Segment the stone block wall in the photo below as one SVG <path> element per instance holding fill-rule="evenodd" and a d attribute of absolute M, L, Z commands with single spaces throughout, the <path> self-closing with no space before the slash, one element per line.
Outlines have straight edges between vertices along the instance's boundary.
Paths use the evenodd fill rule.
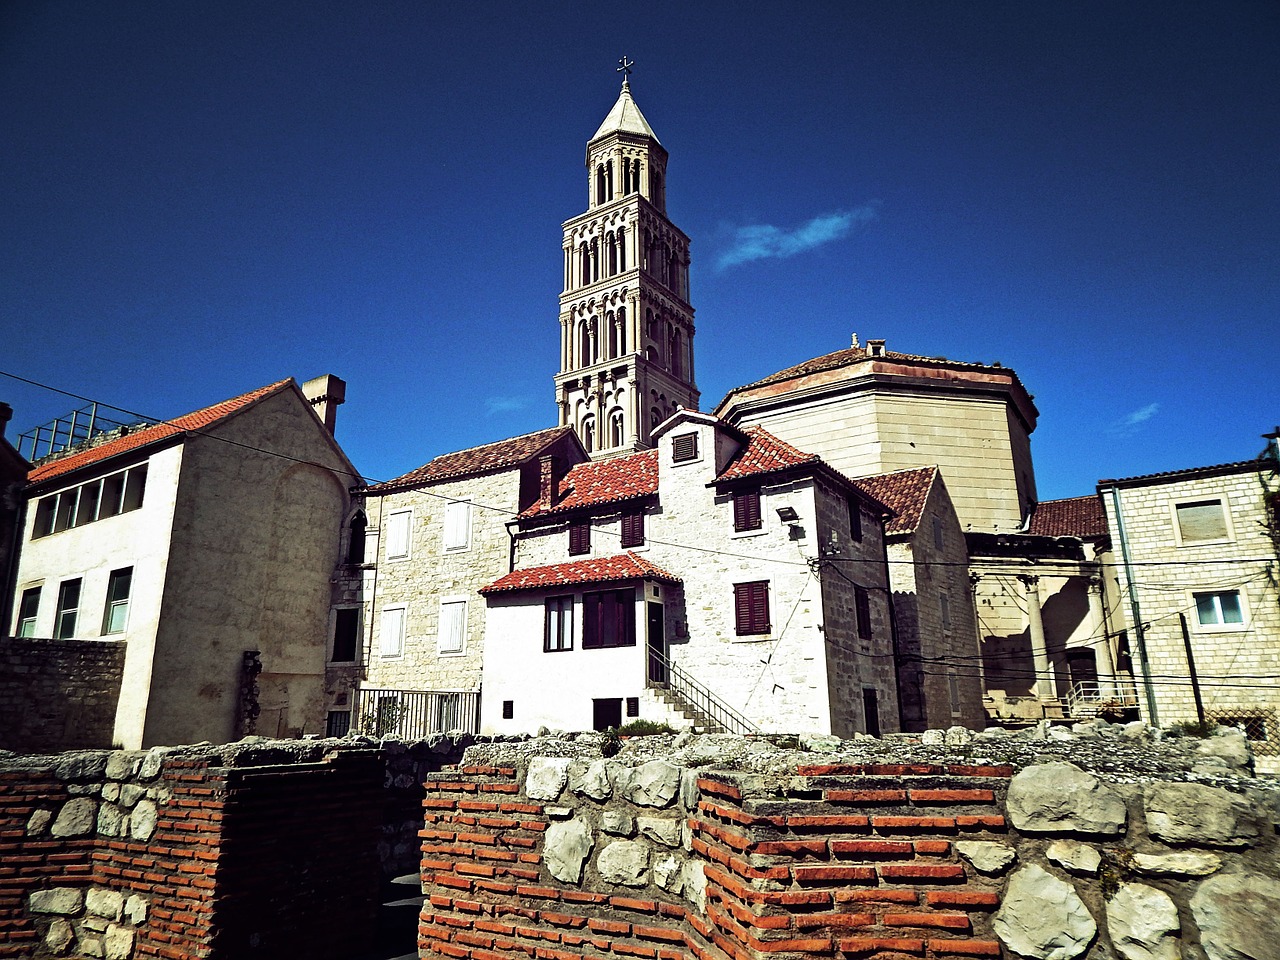
<path fill-rule="evenodd" d="M 1262 957 L 1280 938 L 1280 870 L 1276 832 L 1280 792 L 1245 792 L 1190 782 L 1113 783 L 1057 760 L 1024 768 L 977 764 L 805 762 L 770 766 L 768 774 L 689 767 L 677 758 L 630 761 L 521 755 L 469 757 L 460 768 L 425 785 L 420 955 L 469 960 L 570 960 L 606 956 L 660 960 L 758 960 L 774 954 L 818 958 L 942 958 L 1015 955 L 1043 960 Z"/>
<path fill-rule="evenodd" d="M 0 748 L 18 751 L 42 751 L 111 746 L 126 647 L 124 643 L 109 641 L 63 640 L 35 638 L 5 638 L 0 641 Z"/>

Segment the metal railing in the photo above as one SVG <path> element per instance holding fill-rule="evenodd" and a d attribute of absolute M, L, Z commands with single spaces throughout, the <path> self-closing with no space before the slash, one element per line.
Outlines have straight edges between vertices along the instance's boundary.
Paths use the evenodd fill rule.
<path fill-rule="evenodd" d="M 479 733 L 480 693 L 475 691 L 412 691 L 362 687 L 354 690 L 349 734 L 380 738 L 419 739 L 435 734 L 458 733 Z"/>
<path fill-rule="evenodd" d="M 742 714 L 730 706 L 657 650 L 650 648 L 648 662 L 647 687 L 665 690 L 714 732 L 738 734 L 759 733 L 759 728 Z"/>
<path fill-rule="evenodd" d="M 1113 681 L 1109 681 L 1104 684 L 1098 681 L 1078 681 L 1071 686 L 1067 699 L 1068 714 L 1073 717 L 1088 716 L 1096 716 L 1103 708 L 1129 708 L 1137 706 L 1137 693 L 1126 679 L 1118 677 Z"/>

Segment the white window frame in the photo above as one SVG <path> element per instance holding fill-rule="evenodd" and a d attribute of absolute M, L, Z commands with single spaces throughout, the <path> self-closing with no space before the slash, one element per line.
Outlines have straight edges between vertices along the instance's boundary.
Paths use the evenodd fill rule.
<path fill-rule="evenodd" d="M 446 503 L 442 536 L 444 553 L 455 553 L 469 550 L 471 544 L 472 502 L 463 500 L 451 500 Z M 461 525 L 463 537 L 458 539 L 458 529 Z"/>
<path fill-rule="evenodd" d="M 411 558 L 412 550 L 413 510 L 409 508 L 390 512 L 387 517 L 386 526 L 386 541 L 385 554 L 387 560 L 406 560 Z M 402 538 L 403 544 L 399 542 Z"/>
<path fill-rule="evenodd" d="M 17 616 L 14 634 L 15 637 L 34 637 L 38 621 L 40 606 L 44 596 L 44 581 L 26 584 L 17 594 L 16 612 Z M 23 601 L 27 594 L 35 591 L 36 607 L 35 612 L 29 617 L 23 617 Z"/>
<path fill-rule="evenodd" d="M 1197 547 L 1234 542 L 1236 538 L 1232 520 L 1229 500 L 1225 495 L 1210 495 L 1184 497 L 1170 502 L 1169 508 L 1175 544 L 1179 547 Z M 1184 540 L 1178 514 L 1178 507 L 1217 502 L 1221 507 L 1226 533 L 1225 537 L 1208 540 Z"/>
<path fill-rule="evenodd" d="M 379 641 L 378 652 L 380 657 L 386 659 L 397 659 L 403 657 L 407 630 L 407 604 L 396 604 L 383 607 L 379 619 Z"/>
<path fill-rule="evenodd" d="M 468 632 L 468 598 L 464 596 L 447 596 L 441 598 L 437 626 L 437 655 L 441 657 L 457 657 L 466 655 Z M 446 648 L 446 608 L 455 609 L 461 607 L 460 621 L 458 624 L 457 649 Z"/>
<path fill-rule="evenodd" d="M 1252 620 L 1246 591 L 1241 587 L 1236 587 L 1206 587 L 1187 590 L 1186 594 L 1188 627 L 1194 632 L 1205 633 L 1230 633 L 1247 631 Z M 1228 623 L 1222 622 L 1210 624 L 1200 623 L 1196 595 L 1211 595 L 1215 597 L 1233 592 L 1239 599 L 1242 623 Z M 1221 617 L 1221 602 L 1214 604 Z"/>
<path fill-rule="evenodd" d="M 130 566 L 111 571 L 108 578 L 108 589 L 106 601 L 104 607 L 102 635 L 107 636 L 114 636 L 127 633 L 131 599 L 134 567 Z M 111 596 L 111 587 L 117 580 L 118 575 L 125 574 L 127 570 L 129 586 L 123 598 L 113 600 Z M 117 629 L 111 629 L 115 615 L 118 611 L 122 611 L 122 620 Z"/>

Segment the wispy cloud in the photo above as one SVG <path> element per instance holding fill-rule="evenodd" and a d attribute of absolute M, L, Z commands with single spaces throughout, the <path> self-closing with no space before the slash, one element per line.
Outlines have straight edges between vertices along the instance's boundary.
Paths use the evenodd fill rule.
<path fill-rule="evenodd" d="M 492 396 L 485 399 L 486 413 L 491 416 L 525 409 L 529 405 L 530 399 L 526 396 Z"/>
<path fill-rule="evenodd" d="M 781 259 L 790 257 L 845 237 L 856 227 L 864 225 L 876 218 L 879 204 L 872 202 L 851 210 L 838 210 L 820 215 L 792 229 L 786 229 L 770 224 L 752 224 L 734 229 L 729 247 L 721 253 L 715 266 L 720 270 L 743 263 L 770 258 Z"/>
<path fill-rule="evenodd" d="M 1157 402 L 1153 402 L 1131 412 L 1113 423 L 1107 428 L 1109 433 L 1119 436 L 1126 436 L 1135 433 L 1141 425 L 1152 418 L 1159 410 L 1161 405 Z"/>

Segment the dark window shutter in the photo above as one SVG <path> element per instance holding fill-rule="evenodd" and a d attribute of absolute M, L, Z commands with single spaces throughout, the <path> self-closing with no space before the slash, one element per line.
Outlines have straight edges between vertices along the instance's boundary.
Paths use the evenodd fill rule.
<path fill-rule="evenodd" d="M 569 532 L 569 555 L 578 555 L 590 552 L 590 521 L 572 523 Z"/>
<path fill-rule="evenodd" d="M 645 543 L 644 526 L 644 515 L 642 511 L 622 515 L 621 532 L 621 546 L 625 548 L 640 546 Z"/>
<path fill-rule="evenodd" d="M 869 596 L 865 588 L 855 585 L 855 602 L 858 636 L 863 639 L 871 639 L 872 635 Z"/>
<path fill-rule="evenodd" d="M 694 460 L 698 457 L 697 433 L 689 433 L 673 437 L 673 461 L 678 463 Z"/>
<path fill-rule="evenodd" d="M 754 635 L 770 633 L 768 597 L 768 580 L 735 585 L 735 607 L 736 631 L 738 635 Z"/>
<path fill-rule="evenodd" d="M 855 542 L 860 542 L 863 536 L 860 504 L 857 499 L 851 497 L 847 500 L 849 519 L 849 530 L 851 539 Z"/>
<path fill-rule="evenodd" d="M 354 608 L 339 608 L 336 612 L 336 618 L 332 657 L 333 662 L 348 662 L 355 661 L 359 636 L 359 610 Z"/>
<path fill-rule="evenodd" d="M 761 520 L 760 497 L 759 491 L 750 491 L 734 495 L 734 529 L 738 532 L 761 529 L 762 524 Z"/>

